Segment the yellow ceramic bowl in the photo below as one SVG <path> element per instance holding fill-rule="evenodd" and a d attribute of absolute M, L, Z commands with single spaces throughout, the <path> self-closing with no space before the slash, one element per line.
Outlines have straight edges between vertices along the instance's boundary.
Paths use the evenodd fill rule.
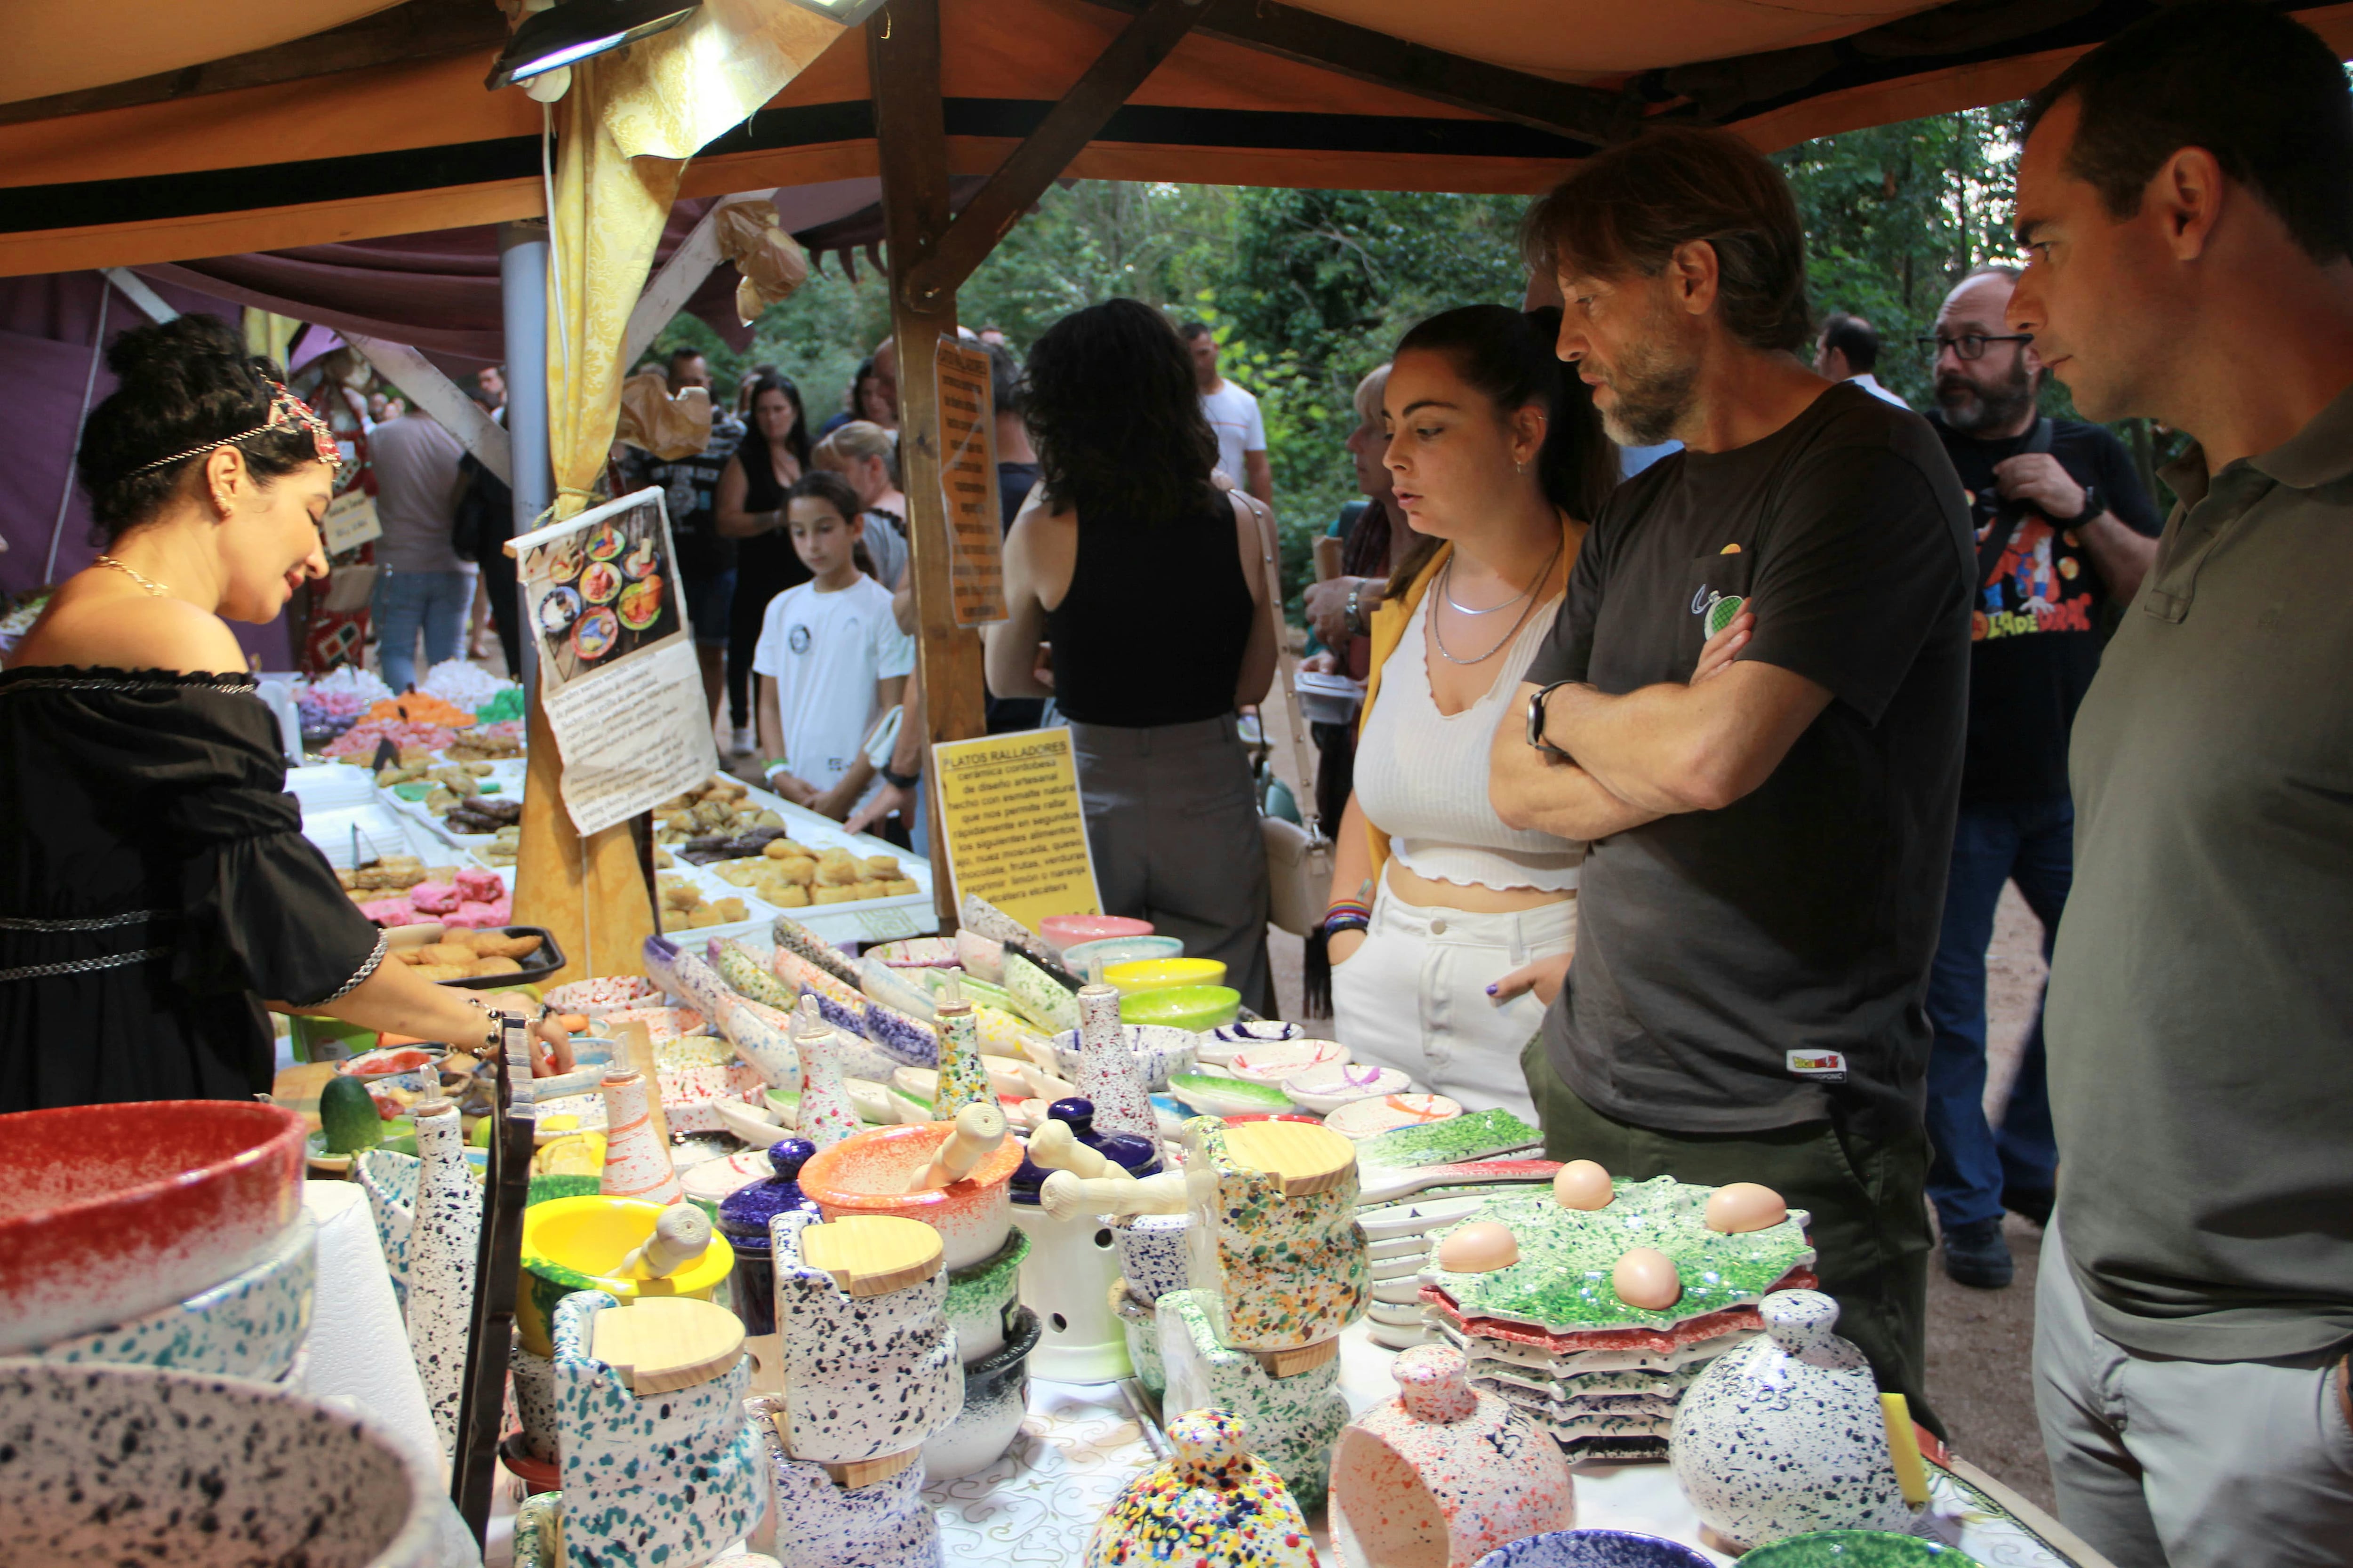
<path fill-rule="evenodd" d="M 1167 1026 L 1200 1031 L 1232 1023 L 1238 1016 L 1240 998 L 1238 991 L 1222 985 L 1187 985 L 1166 987 L 1122 996 L 1121 1014 L 1123 1023 Z"/>
<path fill-rule="evenodd" d="M 646 1242 L 665 1205 L 633 1199 L 594 1195 L 553 1199 L 525 1209 L 522 1248 L 523 1274 L 518 1293 L 517 1321 L 525 1348 L 543 1356 L 554 1355 L 551 1333 L 554 1307 L 564 1295 L 581 1289 L 602 1289 L 624 1303 L 663 1294 L 709 1300 L 714 1288 L 731 1273 L 735 1257 L 728 1241 L 714 1231 L 709 1249 L 699 1259 L 676 1274 L 661 1279 L 629 1279 L 614 1277 L 628 1252 Z"/>
<path fill-rule="evenodd" d="M 1228 968 L 1222 961 L 1182 956 L 1164 958 L 1133 960 L 1106 966 L 1103 978 L 1125 996 L 1145 991 L 1183 986 L 1215 986 L 1223 984 Z"/>

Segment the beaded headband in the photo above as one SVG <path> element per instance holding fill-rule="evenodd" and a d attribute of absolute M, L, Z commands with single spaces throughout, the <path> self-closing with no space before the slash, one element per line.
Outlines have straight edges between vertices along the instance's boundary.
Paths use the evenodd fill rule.
<path fill-rule="evenodd" d="M 329 422 L 294 395 L 284 384 L 263 375 L 259 377 L 272 394 L 268 417 L 263 425 L 146 463 L 130 470 L 125 479 L 207 454 L 222 447 L 235 445 L 252 437 L 299 426 L 307 430 L 312 438 L 317 458 L 332 470 L 341 466 L 342 455 Z"/>

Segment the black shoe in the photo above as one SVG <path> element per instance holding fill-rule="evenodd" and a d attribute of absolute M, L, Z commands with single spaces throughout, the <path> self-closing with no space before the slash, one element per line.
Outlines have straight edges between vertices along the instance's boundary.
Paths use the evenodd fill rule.
<path fill-rule="evenodd" d="M 1962 1285 L 1981 1289 L 1999 1289 L 2011 1284 L 2015 1267 L 1998 1218 L 1947 1227 L 1943 1232 L 1944 1268 L 1950 1279 Z"/>
<path fill-rule="evenodd" d="M 2039 1227 L 2047 1228 L 2055 1201 L 2055 1190 L 2046 1187 L 2021 1187 L 2006 1185 L 2001 1195 L 2004 1208 L 2021 1216 Z"/>

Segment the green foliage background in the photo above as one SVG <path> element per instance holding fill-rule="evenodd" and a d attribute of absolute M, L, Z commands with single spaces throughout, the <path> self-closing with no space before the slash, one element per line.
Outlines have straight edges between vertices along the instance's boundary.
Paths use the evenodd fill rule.
<path fill-rule="evenodd" d="M 959 295 L 964 323 L 1003 328 L 1018 353 L 1062 313 L 1117 294 L 1135 298 L 1216 329 L 1226 374 L 1258 395 L 1266 418 L 1290 596 L 1309 575 L 1309 542 L 1356 493 L 1343 441 L 1353 423 L 1353 387 L 1414 321 L 1459 303 L 1520 301 L 1525 280 L 1515 241 L 1523 197 L 1275 189 L 1078 181 L 1055 188 L 1009 235 Z M 1869 317 L 1883 334 L 1879 378 L 1920 407 L 1927 405 L 1932 371 L 1913 339 L 1929 331 L 1945 292 L 1974 265 L 2017 256 L 2009 232 L 2019 106 L 2008 104 L 1810 141 L 1775 156 L 1790 180 L 1808 234 L 1810 289 L 1817 315 L 1840 308 Z M 797 379 L 818 422 L 842 407 L 855 363 L 888 333 L 885 289 L 868 265 L 854 282 L 835 257 L 807 284 L 760 320 L 751 353 L 732 353 L 699 321 L 681 316 L 658 343 L 702 347 L 726 391 L 754 363 L 773 362 Z M 2135 423 L 2119 428 L 2145 462 L 2163 458 Z M 2063 386 L 2046 386 L 2046 411 L 2072 415 Z"/>

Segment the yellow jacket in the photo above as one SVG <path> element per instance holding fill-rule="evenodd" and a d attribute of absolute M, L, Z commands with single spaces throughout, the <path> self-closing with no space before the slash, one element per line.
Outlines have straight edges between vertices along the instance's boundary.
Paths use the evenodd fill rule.
<path fill-rule="evenodd" d="M 1365 700 L 1359 714 L 1359 739 L 1377 698 L 1386 660 L 1397 649 L 1415 609 L 1452 552 L 1452 543 L 1443 542 L 1400 597 L 1387 597 L 1375 608 L 1368 628 L 1370 649 Z M 1389 852 L 1389 837 L 1366 816 L 1372 884 L 1377 889 Z M 1564 554 L 1571 573 L 1588 524 L 1562 516 Z"/>

